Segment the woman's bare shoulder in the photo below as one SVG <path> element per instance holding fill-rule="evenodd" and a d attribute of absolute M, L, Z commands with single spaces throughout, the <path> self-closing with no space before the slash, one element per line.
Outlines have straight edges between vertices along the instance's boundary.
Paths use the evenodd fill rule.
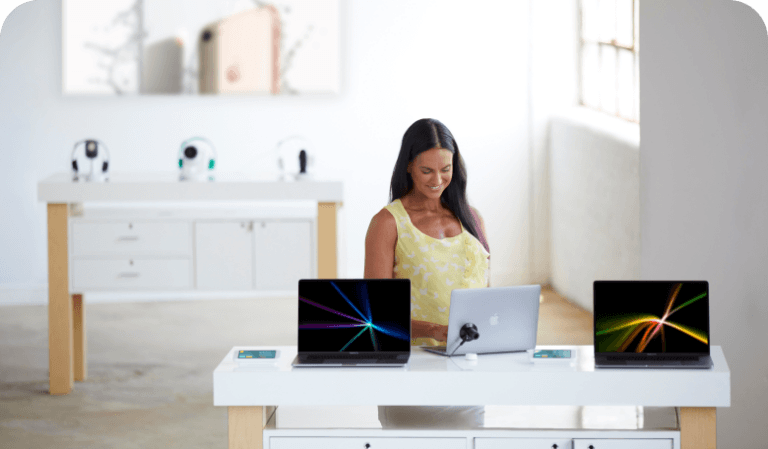
<path fill-rule="evenodd" d="M 390 211 L 383 207 L 378 213 L 373 216 L 370 223 L 368 233 L 383 234 L 396 234 L 396 220 Z"/>

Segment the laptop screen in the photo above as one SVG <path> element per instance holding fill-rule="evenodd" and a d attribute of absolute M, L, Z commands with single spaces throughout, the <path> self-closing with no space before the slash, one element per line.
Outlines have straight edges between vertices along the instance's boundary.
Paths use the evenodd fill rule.
<path fill-rule="evenodd" d="M 337 280 L 299 280 L 299 306 L 298 353 L 315 352 L 343 352 L 347 353 L 378 352 L 410 352 L 410 342 L 411 309 L 410 300 L 410 281 L 406 279 L 395 279 Z"/>
<path fill-rule="evenodd" d="M 595 353 L 690 354 L 709 355 L 709 308 L 708 283 L 704 281 L 594 281 L 594 335 Z"/>

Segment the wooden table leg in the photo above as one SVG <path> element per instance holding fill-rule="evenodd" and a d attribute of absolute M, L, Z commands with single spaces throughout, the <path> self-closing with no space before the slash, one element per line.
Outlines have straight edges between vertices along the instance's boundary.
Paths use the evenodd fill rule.
<path fill-rule="evenodd" d="M 268 420 L 275 411 L 275 406 L 230 406 L 228 409 L 228 449 L 263 449 L 263 430 Z"/>
<path fill-rule="evenodd" d="M 318 239 L 318 278 L 323 279 L 333 279 L 338 277 L 337 268 L 337 209 L 340 203 L 321 203 L 318 203 L 317 235 Z"/>
<path fill-rule="evenodd" d="M 69 394 L 73 386 L 74 370 L 73 350 L 74 346 L 73 333 L 73 309 L 72 298 L 69 293 L 68 278 L 68 204 L 48 204 L 47 208 L 48 220 L 48 272 L 49 294 L 48 314 L 49 334 L 49 392 L 53 395 Z"/>
<path fill-rule="evenodd" d="M 716 449 L 716 408 L 712 407 L 680 407 L 680 415 L 681 449 Z"/>
<path fill-rule="evenodd" d="M 72 294 L 73 310 L 73 329 L 74 349 L 73 353 L 74 363 L 74 381 L 83 381 L 87 378 L 86 359 L 86 343 L 85 320 L 85 306 L 82 294 Z"/>

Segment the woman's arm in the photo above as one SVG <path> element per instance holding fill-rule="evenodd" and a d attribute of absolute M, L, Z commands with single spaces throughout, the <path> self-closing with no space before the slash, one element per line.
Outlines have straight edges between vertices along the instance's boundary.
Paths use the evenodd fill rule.
<path fill-rule="evenodd" d="M 385 209 L 383 209 L 373 217 L 368 229 L 365 242 L 365 255 L 364 278 L 369 279 L 385 279 L 394 278 L 394 269 L 395 248 L 397 241 L 397 236 L 396 221 L 390 212 Z"/>
<path fill-rule="evenodd" d="M 424 321 L 411 320 L 412 330 L 412 339 L 421 338 L 432 338 L 438 341 L 444 342 L 447 341 L 447 336 L 448 326 Z"/>

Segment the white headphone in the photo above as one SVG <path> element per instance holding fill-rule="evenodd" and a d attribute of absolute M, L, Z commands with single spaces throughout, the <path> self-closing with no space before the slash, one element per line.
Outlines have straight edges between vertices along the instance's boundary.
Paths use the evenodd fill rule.
<path fill-rule="evenodd" d="M 180 170 L 180 180 L 212 180 L 216 162 L 216 151 L 214 146 L 211 141 L 203 137 L 193 137 L 182 142 L 178 155 L 178 162 Z"/>
<path fill-rule="evenodd" d="M 73 173 L 73 180 L 78 180 L 81 178 L 86 181 L 101 180 L 108 180 L 109 158 L 109 152 L 106 145 L 99 141 L 94 139 L 87 139 L 76 143 L 72 152 L 71 158 Z M 86 163 L 88 164 L 88 169 L 87 173 L 82 173 L 81 171 Z"/>

